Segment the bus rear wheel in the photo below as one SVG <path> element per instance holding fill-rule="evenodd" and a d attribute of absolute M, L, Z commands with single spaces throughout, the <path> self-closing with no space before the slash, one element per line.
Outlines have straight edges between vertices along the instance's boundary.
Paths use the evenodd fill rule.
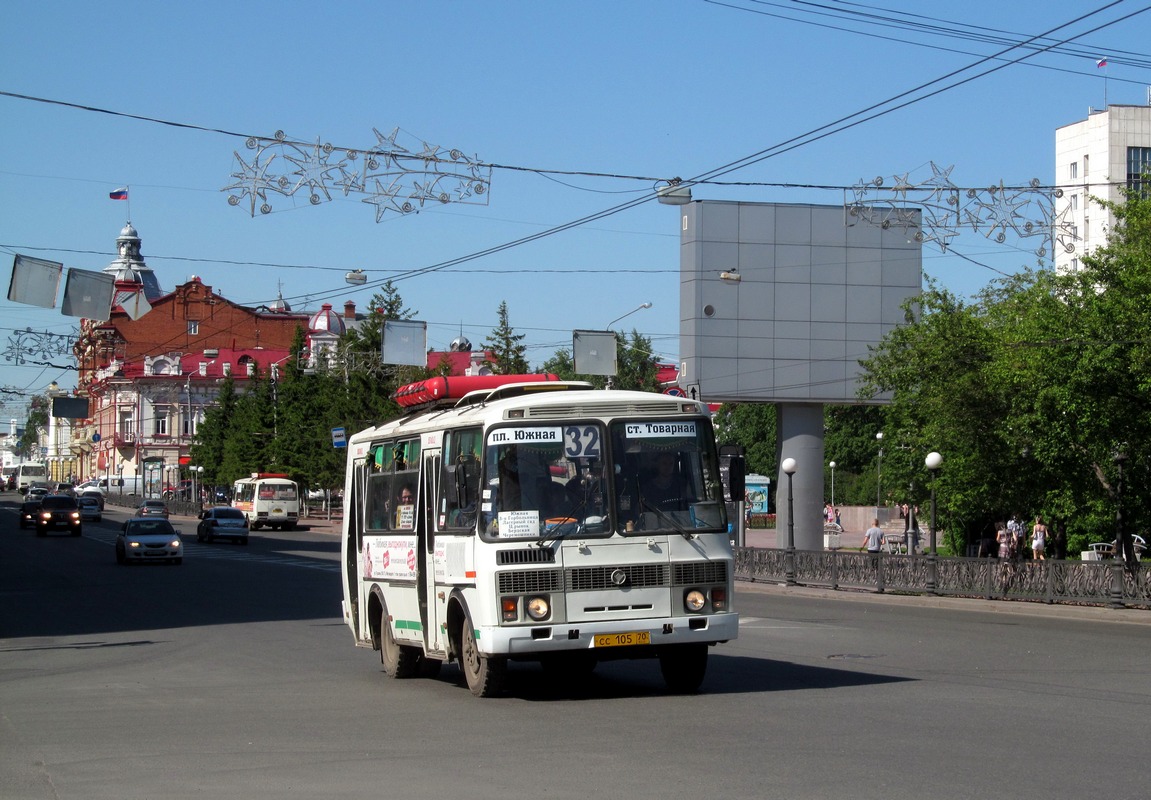
<path fill-rule="evenodd" d="M 661 672 L 668 688 L 674 693 L 695 693 L 702 683 L 706 672 L 708 656 L 708 646 L 704 644 L 686 644 L 666 647 L 659 652 L 659 660 Z"/>
<path fill-rule="evenodd" d="M 468 614 L 464 616 L 460 633 L 460 642 L 459 663 L 469 689 L 476 697 L 486 698 L 499 694 L 502 689 L 506 674 L 507 662 L 505 658 L 485 656 L 479 650 L 476 639 L 474 626 Z"/>
<path fill-rule="evenodd" d="M 399 644 L 392 633 L 388 618 L 387 607 L 381 604 L 379 631 L 381 660 L 385 674 L 392 678 L 399 679 L 415 677 L 419 673 L 420 652 L 414 648 Z"/>

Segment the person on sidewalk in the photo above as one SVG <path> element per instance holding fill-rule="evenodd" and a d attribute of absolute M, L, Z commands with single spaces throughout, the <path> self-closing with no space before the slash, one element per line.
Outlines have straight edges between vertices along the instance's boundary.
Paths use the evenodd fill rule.
<path fill-rule="evenodd" d="M 879 526 L 879 520 L 877 518 L 873 520 L 873 524 L 865 533 L 860 549 L 866 548 L 867 552 L 871 555 L 873 561 L 877 561 L 884 542 L 884 534 L 882 530 Z"/>

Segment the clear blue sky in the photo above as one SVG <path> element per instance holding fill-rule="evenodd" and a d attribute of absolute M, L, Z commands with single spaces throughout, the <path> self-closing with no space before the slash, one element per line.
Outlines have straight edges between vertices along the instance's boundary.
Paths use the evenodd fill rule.
<path fill-rule="evenodd" d="M 345 285 L 343 274 L 359 267 L 376 281 L 497 247 L 652 194 L 655 179 L 702 175 L 882 102 L 1004 50 L 992 37 L 1015 42 L 1056 28 L 1105 4 L 1059 0 L 847 3 L 677 0 L 549 2 L 107 2 L 9 0 L 0 7 L 0 91 L 118 112 L 114 115 L 0 95 L 0 281 L 7 290 L 12 254 L 36 255 L 89 271 L 105 268 L 130 208 L 107 193 L 129 185 L 131 220 L 141 234 L 145 258 L 167 291 L 195 275 L 235 302 L 256 305 L 283 294 L 296 309 L 317 309 L 323 298 L 366 306 L 374 290 Z M 1054 131 L 1107 103 L 1143 104 L 1151 81 L 1151 12 L 1115 21 L 1148 5 L 1128 0 L 1051 35 L 1072 42 L 843 131 L 759 161 L 717 179 L 759 186 L 697 185 L 695 198 L 842 204 L 845 192 L 798 185 L 851 186 L 878 176 L 927 180 L 934 161 L 961 187 L 1053 183 Z M 478 347 L 494 327 L 503 300 L 535 366 L 570 343 L 572 329 L 601 328 L 645 302 L 654 304 L 618 324 L 650 337 L 663 359 L 678 358 L 678 215 L 674 208 L 650 202 L 535 241 L 396 283 L 407 306 L 429 325 L 429 346 L 442 349 L 462 331 Z M 396 127 L 409 150 L 433 143 L 506 168 L 493 169 L 487 205 L 433 205 L 416 214 L 382 216 L 355 195 L 314 206 L 304 198 L 273 198 L 274 213 L 254 217 L 225 201 L 237 152 L 249 159 L 241 137 L 135 119 L 121 114 L 263 137 L 282 129 L 292 139 L 367 149 Z M 971 295 L 998 276 L 1036 263 L 1029 244 L 968 234 L 953 242 L 956 251 L 979 263 L 925 248 L 925 272 L 959 294 Z M 74 387 L 75 372 L 40 366 L 18 366 L 0 357 L 3 418 L 23 417 L 22 405 L 51 381 Z M 0 300 L 0 352 L 18 328 L 68 334 L 78 322 L 55 311 Z"/>

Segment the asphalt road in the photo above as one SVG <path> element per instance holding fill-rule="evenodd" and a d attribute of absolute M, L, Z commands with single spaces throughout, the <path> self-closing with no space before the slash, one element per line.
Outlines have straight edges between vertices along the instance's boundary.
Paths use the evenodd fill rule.
<path fill-rule="evenodd" d="M 380 671 L 377 653 L 353 647 L 351 635 L 339 619 L 338 540 L 326 530 L 253 533 L 250 546 L 196 544 L 192 521 L 179 521 L 187 548 L 183 565 L 116 566 L 111 542 L 124 512 L 114 511 L 78 539 L 17 530 L 14 494 L 0 495 L 0 798 L 402 798 L 981 798 L 1143 798 L 1150 794 L 1147 764 L 1151 719 L 1151 613 L 950 600 L 920 600 L 740 586 L 741 638 L 714 649 L 703 691 L 693 696 L 668 695 L 654 661 L 604 663 L 583 686 L 557 686 L 536 665 L 514 665 L 506 697 L 473 699 L 453 665 L 432 680 L 389 681 Z"/>

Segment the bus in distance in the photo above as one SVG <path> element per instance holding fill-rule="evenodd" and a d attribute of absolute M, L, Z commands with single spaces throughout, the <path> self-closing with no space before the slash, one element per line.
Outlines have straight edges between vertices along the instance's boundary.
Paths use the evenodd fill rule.
<path fill-rule="evenodd" d="M 295 530 L 300 514 L 300 495 L 297 484 L 281 473 L 252 473 L 250 477 L 236 481 L 233 486 L 231 505 L 244 512 L 248 519 L 250 530 L 256 530 L 264 526 L 277 530 Z"/>
<path fill-rule="evenodd" d="M 25 494 L 32 485 L 38 484 L 45 484 L 48 480 L 48 471 L 46 465 L 42 463 L 31 463 L 29 462 L 16 465 L 16 488 L 21 494 Z"/>
<path fill-rule="evenodd" d="M 564 679 L 580 679 L 605 660 L 656 658 L 668 688 L 679 693 L 697 691 L 705 676 L 709 647 L 738 637 L 738 616 L 733 607 L 734 569 L 722 483 L 709 410 L 702 402 L 662 394 L 609 390 L 534 375 L 437 378 L 399 389 L 396 400 L 411 410 L 403 417 L 349 436 L 342 537 L 343 617 L 358 646 L 379 650 L 385 674 L 394 679 L 435 675 L 443 663 L 456 661 L 471 693 L 484 698 L 502 691 L 510 661 L 535 661 Z M 732 491 L 742 494 L 742 474 L 731 476 Z"/>

